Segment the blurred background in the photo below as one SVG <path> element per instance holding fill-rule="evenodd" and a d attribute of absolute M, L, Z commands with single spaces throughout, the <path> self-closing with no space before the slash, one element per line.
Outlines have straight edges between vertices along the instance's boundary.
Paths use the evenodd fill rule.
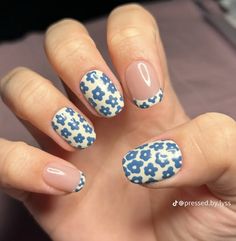
<path fill-rule="evenodd" d="M 157 20 L 168 60 L 170 76 L 174 87 L 187 113 L 192 117 L 205 112 L 215 111 L 225 113 L 236 119 L 236 66 L 236 0 L 175 0 L 149 1 L 133 1 L 141 4 L 149 10 Z M 32 69 L 50 80 L 63 92 L 62 86 L 56 75 L 50 66 L 44 53 L 43 46 L 44 32 L 49 25 L 58 20 L 67 17 L 78 19 L 84 23 L 102 54 L 111 67 L 111 63 L 106 46 L 106 16 L 113 8 L 128 1 L 117 1 L 107 0 L 91 1 L 87 0 L 83 1 L 47 2 L 47 5 L 42 1 L 33 1 L 29 2 L 9 0 L 1 3 L 0 20 L 0 78 L 13 68 L 21 65 Z M 21 203 L 12 199 L 0 191 L 0 241 L 46 241 L 50 240 L 33 219 Z M 36 142 L 24 127 L 0 100 L 0 136 L 7 139 L 24 141 L 32 145 L 37 146 Z"/>
<path fill-rule="evenodd" d="M 62 18 L 69 17 L 77 19 L 81 21 L 86 21 L 91 20 L 109 13 L 113 8 L 121 4 L 131 2 L 124 0 L 99 0 L 95 5 L 93 1 L 59 1 L 45 3 L 42 1 L 14 1 L 8 0 L 10 1 L 1 2 L 0 27 L 0 40 L 8 40 L 17 38 L 31 31 L 44 30 L 52 23 Z M 222 20 L 224 19 L 230 26 L 236 27 L 236 0 L 196 0 L 194 1 L 206 14 L 213 15 L 212 9 L 218 7 L 222 15 Z M 140 3 L 172 1 L 170 0 L 144 0 L 134 1 L 135 2 Z"/>

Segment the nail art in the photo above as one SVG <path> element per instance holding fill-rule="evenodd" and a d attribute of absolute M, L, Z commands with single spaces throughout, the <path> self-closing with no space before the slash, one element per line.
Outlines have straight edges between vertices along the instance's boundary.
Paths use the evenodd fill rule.
<path fill-rule="evenodd" d="M 80 148 L 82 149 L 87 147 L 93 144 L 96 138 L 96 136 L 95 132 L 93 128 L 85 119 L 82 115 L 70 108 L 66 107 L 65 107 L 61 109 L 54 115 L 52 122 L 52 126 L 53 128 L 67 143 L 76 148 Z"/>
<path fill-rule="evenodd" d="M 156 71 L 151 64 L 146 61 L 134 61 L 127 67 L 125 77 L 129 91 L 135 105 L 140 108 L 145 109 L 150 107 L 162 101 L 163 97 L 163 91 L 161 87 L 160 86 L 160 77 L 156 72 Z"/>
<path fill-rule="evenodd" d="M 163 97 L 163 90 L 160 88 L 156 94 L 152 97 L 147 99 L 148 100 L 140 100 L 134 99 L 133 101 L 137 107 L 144 109 L 151 107 L 151 106 L 156 104 L 162 101 Z"/>
<path fill-rule="evenodd" d="M 82 79 L 80 83 L 80 89 L 83 94 L 92 107 L 100 114 L 105 117 L 112 117 L 116 115 L 121 111 L 124 106 L 124 102 L 123 98 L 120 93 L 112 82 L 107 75 L 106 75 L 102 72 L 98 70 L 92 70 L 85 74 Z"/>
<path fill-rule="evenodd" d="M 71 167 L 63 164 L 59 162 L 52 162 L 54 163 L 49 163 L 44 169 L 42 176 L 45 182 L 49 185 L 57 189 L 67 192 L 77 192 L 81 190 L 84 187 L 85 183 L 85 176 L 82 171 L 81 171 L 76 168 Z"/>
<path fill-rule="evenodd" d="M 145 184 L 149 183 L 156 182 L 169 178 L 177 173 L 180 169 L 182 165 L 182 155 L 178 145 L 174 141 L 170 140 L 159 140 L 150 143 L 144 144 L 128 152 L 123 159 L 123 167 L 125 174 L 130 181 L 137 184 Z"/>
<path fill-rule="evenodd" d="M 80 171 L 80 181 L 76 188 L 75 187 L 74 192 L 78 192 L 83 188 L 85 184 L 85 179 L 86 181 L 84 173 Z"/>

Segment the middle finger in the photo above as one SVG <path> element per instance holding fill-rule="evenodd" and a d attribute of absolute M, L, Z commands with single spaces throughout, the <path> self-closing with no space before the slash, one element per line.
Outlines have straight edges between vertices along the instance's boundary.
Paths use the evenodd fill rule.
<path fill-rule="evenodd" d="M 121 111 L 124 105 L 122 93 L 122 89 L 119 82 L 114 75 L 105 62 L 85 28 L 82 24 L 74 20 L 66 19 L 68 20 L 63 20 L 55 24 L 49 28 L 46 34 L 45 46 L 49 61 L 66 84 L 94 115 L 100 115 L 106 117 L 113 117 Z"/>

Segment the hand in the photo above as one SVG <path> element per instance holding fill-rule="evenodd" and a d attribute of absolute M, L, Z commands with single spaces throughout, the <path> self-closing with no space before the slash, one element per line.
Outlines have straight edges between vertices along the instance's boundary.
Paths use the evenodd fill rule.
<path fill-rule="evenodd" d="M 236 128 L 234 120 L 222 114 L 208 113 L 191 120 L 186 116 L 170 84 L 165 57 L 157 26 L 152 16 L 140 6 L 132 4 L 117 8 L 110 15 L 108 19 L 107 39 L 111 58 L 119 76 L 120 83 L 106 64 L 86 30 L 82 25 L 74 20 L 63 20 L 50 27 L 46 34 L 45 46 L 49 61 L 65 84 L 70 100 L 57 90 L 48 80 L 28 69 L 21 67 L 13 70 L 1 80 L 1 95 L 4 101 L 24 123 L 39 143 L 43 151 L 23 143 L 0 139 L 0 185 L 9 194 L 23 201 L 37 221 L 53 239 L 58 241 L 71 240 L 90 241 L 97 240 L 108 241 L 200 240 L 231 240 L 236 237 L 235 197 L 236 193 L 235 180 L 236 165 L 235 158 Z M 193 206 L 175 207 L 175 200 L 205 201 L 206 200 L 221 201 L 231 205 L 212 207 Z M 73 191 L 79 193 L 67 194 Z M 132 151 L 137 146 L 141 146 Z"/>

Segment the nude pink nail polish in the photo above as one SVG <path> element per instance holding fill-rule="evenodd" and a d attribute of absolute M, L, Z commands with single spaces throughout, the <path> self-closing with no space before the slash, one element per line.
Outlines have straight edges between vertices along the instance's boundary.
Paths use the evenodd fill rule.
<path fill-rule="evenodd" d="M 126 71 L 125 77 L 130 94 L 131 95 L 136 106 L 140 108 L 148 108 L 162 101 L 163 95 L 163 91 L 160 84 L 160 80 L 159 77 L 154 69 L 152 65 L 145 61 L 135 61 L 129 65 Z"/>
<path fill-rule="evenodd" d="M 43 178 L 46 183 L 51 186 L 57 189 L 67 192 L 77 192 L 81 190 L 85 184 L 85 178 L 84 174 L 80 171 L 78 169 L 67 166 L 60 163 L 54 163 L 56 162 L 52 163 L 49 163 L 44 169 L 43 174 Z"/>

